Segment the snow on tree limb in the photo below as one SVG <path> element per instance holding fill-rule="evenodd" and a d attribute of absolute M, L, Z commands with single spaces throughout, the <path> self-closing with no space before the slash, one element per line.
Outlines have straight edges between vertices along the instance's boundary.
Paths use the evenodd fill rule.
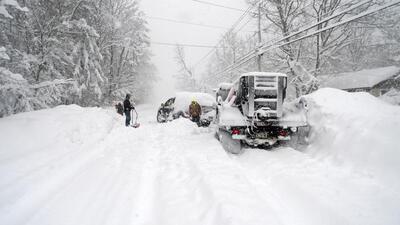
<path fill-rule="evenodd" d="M 10 60 L 10 58 L 6 52 L 6 48 L 2 46 L 0 46 L 0 61 L 1 59 L 6 60 Z"/>

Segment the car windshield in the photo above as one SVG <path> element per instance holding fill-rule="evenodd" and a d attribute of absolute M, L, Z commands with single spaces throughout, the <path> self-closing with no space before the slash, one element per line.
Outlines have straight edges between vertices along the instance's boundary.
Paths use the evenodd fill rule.
<path fill-rule="evenodd" d="M 229 93 L 230 89 L 222 89 L 222 88 L 217 92 L 217 96 L 221 96 L 222 100 L 224 101 L 227 97 Z"/>
<path fill-rule="evenodd" d="M 174 102 L 175 98 L 170 98 L 170 99 L 166 101 L 164 105 L 167 106 L 171 106 Z"/>

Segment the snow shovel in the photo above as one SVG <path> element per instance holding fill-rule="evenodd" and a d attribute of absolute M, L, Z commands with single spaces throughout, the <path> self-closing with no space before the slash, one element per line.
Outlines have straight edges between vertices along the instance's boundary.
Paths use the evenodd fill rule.
<path fill-rule="evenodd" d="M 135 122 L 132 124 L 130 125 L 134 128 L 139 128 L 140 127 L 140 123 L 137 122 L 138 118 L 138 114 L 136 110 L 135 109 L 131 110 L 134 111 L 136 115 Z M 133 116 L 133 111 L 131 114 L 131 119 Z"/>

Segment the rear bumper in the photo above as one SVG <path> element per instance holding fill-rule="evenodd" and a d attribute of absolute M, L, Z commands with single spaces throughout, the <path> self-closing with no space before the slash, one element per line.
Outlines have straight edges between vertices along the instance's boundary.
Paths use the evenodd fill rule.
<path fill-rule="evenodd" d="M 276 142 L 281 141 L 287 141 L 291 140 L 291 139 L 290 135 L 286 136 L 269 137 L 259 138 L 252 138 L 245 135 L 232 135 L 232 139 L 236 140 L 240 140 L 247 143 L 247 144 L 252 146 L 265 145 L 274 145 Z"/>
<path fill-rule="evenodd" d="M 246 135 L 232 135 L 232 139 L 237 140 L 245 140 L 247 138 Z"/>

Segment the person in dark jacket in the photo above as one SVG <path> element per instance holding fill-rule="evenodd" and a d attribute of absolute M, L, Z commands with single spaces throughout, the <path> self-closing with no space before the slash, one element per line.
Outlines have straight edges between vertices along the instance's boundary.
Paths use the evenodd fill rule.
<path fill-rule="evenodd" d="M 130 101 L 130 96 L 131 98 L 130 94 L 127 94 L 125 99 L 123 103 L 124 108 L 124 112 L 126 117 L 125 125 L 128 126 L 130 126 L 131 117 L 131 113 L 130 113 L 132 109 L 136 109 L 132 105 Z"/>
<path fill-rule="evenodd" d="M 122 104 L 120 103 L 122 102 L 118 102 L 115 106 L 116 109 L 118 114 L 122 115 L 122 117 L 124 113 L 124 109 Z"/>
<path fill-rule="evenodd" d="M 201 107 L 197 101 L 193 100 L 190 105 L 189 108 L 189 113 L 190 117 L 193 122 L 197 123 L 198 127 L 200 124 L 200 117 L 202 112 L 201 111 Z"/>

